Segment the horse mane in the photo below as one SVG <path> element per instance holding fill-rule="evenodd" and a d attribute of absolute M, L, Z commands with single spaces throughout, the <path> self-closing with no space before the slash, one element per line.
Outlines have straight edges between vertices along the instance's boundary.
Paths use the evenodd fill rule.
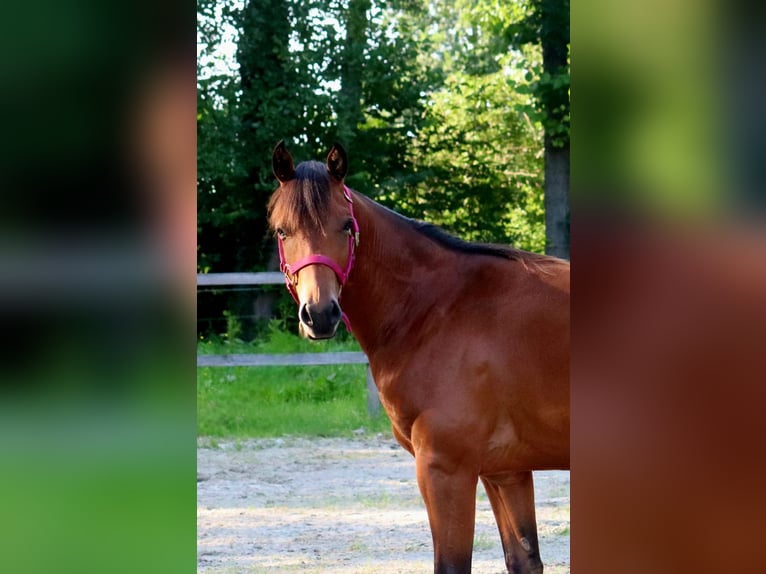
<path fill-rule="evenodd" d="M 307 224 L 318 227 L 324 234 L 323 221 L 329 209 L 329 176 L 326 165 L 317 161 L 305 161 L 296 166 L 294 179 L 282 185 L 272 196 L 267 207 L 269 222 L 273 229 L 282 222 L 293 222 L 300 227 Z"/>
<path fill-rule="evenodd" d="M 511 246 L 478 242 L 470 242 L 455 236 L 441 228 L 433 224 L 412 219 L 408 219 L 411 226 L 421 234 L 448 249 L 461 253 L 473 255 L 486 255 L 516 261 L 522 261 L 531 259 L 544 258 L 545 256 L 521 250 Z"/>

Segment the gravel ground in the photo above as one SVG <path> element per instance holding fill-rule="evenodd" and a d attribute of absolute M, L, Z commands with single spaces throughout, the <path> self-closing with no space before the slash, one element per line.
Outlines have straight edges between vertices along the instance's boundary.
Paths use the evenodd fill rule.
<path fill-rule="evenodd" d="M 434 566 L 426 511 L 417 487 L 413 458 L 390 437 L 380 436 L 349 439 L 303 439 L 295 438 L 224 441 L 200 438 L 198 445 L 198 573 L 213 574 L 276 572 L 337 573 L 431 573 Z M 569 573 L 570 510 L 569 471 L 535 472 L 535 488 L 541 553 L 547 574 Z M 488 500 L 479 483 L 473 563 L 473 573 L 496 574 L 505 572 L 500 540 Z"/>

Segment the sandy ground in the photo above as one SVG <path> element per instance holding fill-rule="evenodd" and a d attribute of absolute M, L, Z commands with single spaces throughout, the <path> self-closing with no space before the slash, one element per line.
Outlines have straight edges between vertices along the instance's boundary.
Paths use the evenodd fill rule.
<path fill-rule="evenodd" d="M 198 440 L 198 572 L 208 574 L 278 572 L 337 573 L 431 573 L 433 568 L 431 538 L 426 512 L 415 481 L 414 459 L 390 437 L 379 436 L 354 439 L 301 439 L 295 438 L 230 441 Z M 546 574 L 569 573 L 569 473 L 558 471 L 535 472 L 535 482 L 538 528 Z M 505 573 L 500 540 L 488 500 L 479 483 L 473 563 L 473 572 L 483 574 Z"/>

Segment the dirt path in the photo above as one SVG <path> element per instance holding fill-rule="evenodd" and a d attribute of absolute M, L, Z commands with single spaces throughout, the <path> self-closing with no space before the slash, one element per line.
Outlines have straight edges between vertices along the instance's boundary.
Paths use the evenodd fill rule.
<path fill-rule="evenodd" d="M 431 538 L 425 509 L 416 486 L 413 458 L 390 438 L 380 436 L 356 439 L 299 439 L 295 438 L 216 442 L 202 439 L 198 443 L 198 572 L 207 574 L 276 572 L 341 573 L 432 573 Z M 537 514 L 542 556 L 547 574 L 569 573 L 569 472 L 549 471 L 535 473 Z M 473 572 L 481 574 L 504 573 L 501 544 L 486 496 L 480 484 L 478 490 Z"/>

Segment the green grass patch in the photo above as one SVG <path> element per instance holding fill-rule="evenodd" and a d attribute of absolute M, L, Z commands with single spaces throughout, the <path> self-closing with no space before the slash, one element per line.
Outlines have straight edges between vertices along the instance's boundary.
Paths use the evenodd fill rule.
<path fill-rule="evenodd" d="M 297 367 L 202 367 L 197 369 L 197 431 L 199 436 L 222 437 L 268 437 L 288 435 L 311 436 L 349 436 L 355 430 L 363 428 L 368 432 L 390 432 L 390 424 L 385 414 L 372 419 L 366 411 L 366 370 L 364 365 L 329 365 Z M 360 351 L 358 344 L 353 339 L 312 342 L 274 328 L 266 338 L 249 343 L 238 341 L 199 341 L 198 354 L 267 353 L 296 353 L 342 351 Z"/>
<path fill-rule="evenodd" d="M 480 533 L 474 537 L 473 549 L 477 551 L 489 550 L 494 548 L 498 545 L 498 541 L 495 537 L 491 537 L 484 533 Z"/>

